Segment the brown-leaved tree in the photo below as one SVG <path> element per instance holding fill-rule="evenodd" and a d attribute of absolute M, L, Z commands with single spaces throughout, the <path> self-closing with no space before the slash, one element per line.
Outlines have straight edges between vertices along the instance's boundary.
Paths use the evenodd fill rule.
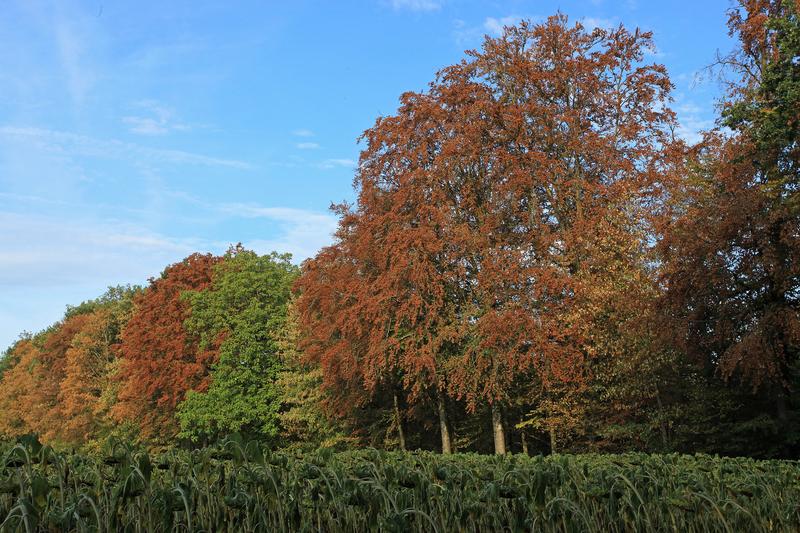
<path fill-rule="evenodd" d="M 663 66 L 643 64 L 644 53 L 651 45 L 650 34 L 618 28 L 588 30 L 559 14 L 538 25 L 524 22 L 485 42 L 482 51 L 470 51 L 466 60 L 441 71 L 426 93 L 404 93 L 397 114 L 379 119 L 367 132 L 356 181 L 358 199 L 355 207 L 339 206 L 341 220 L 336 243 L 305 264 L 298 303 L 307 356 L 322 364 L 326 386 L 365 399 L 386 388 L 405 391 L 411 403 L 430 396 L 438 399 L 443 451 L 450 451 L 446 397 L 465 401 L 468 409 L 490 404 L 496 453 L 505 453 L 506 431 L 503 410 L 520 383 L 535 377 L 544 383 L 582 382 L 593 320 L 591 314 L 575 312 L 575 306 L 588 298 L 588 271 L 605 268 L 609 252 L 597 253 L 599 238 L 608 245 L 643 238 L 641 210 L 661 195 L 661 185 L 673 173 L 673 114 L 667 106 L 671 85 Z"/>
<path fill-rule="evenodd" d="M 747 385 L 771 403 L 781 431 L 785 431 L 788 415 L 787 404 L 800 363 L 800 64 L 800 3 L 795 0 L 742 0 L 728 12 L 730 34 L 739 38 L 740 46 L 720 62 L 729 78 L 729 93 L 723 102 L 720 128 L 707 134 L 692 158 L 690 175 L 673 190 L 661 246 L 667 315 L 686 351 L 704 364 L 707 373 Z"/>
<path fill-rule="evenodd" d="M 208 385 L 210 367 L 218 358 L 215 344 L 201 350 L 198 346 L 198 340 L 187 333 L 184 324 L 190 313 L 190 303 L 181 298 L 182 292 L 203 290 L 210 284 L 213 266 L 221 259 L 209 254 L 194 254 L 166 268 L 160 278 L 153 280 L 143 293 L 135 298 L 133 314 L 121 333 L 121 341 L 118 348 L 121 361 L 118 379 L 120 380 L 118 401 L 111 414 L 119 421 L 132 421 L 140 426 L 143 439 L 155 441 L 174 439 L 179 429 L 175 416 L 176 406 L 183 401 L 188 390 L 204 390 Z"/>

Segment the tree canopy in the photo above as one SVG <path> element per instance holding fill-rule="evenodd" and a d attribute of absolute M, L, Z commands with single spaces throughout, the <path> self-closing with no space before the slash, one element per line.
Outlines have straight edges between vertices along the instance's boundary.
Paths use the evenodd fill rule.
<path fill-rule="evenodd" d="M 631 242 L 644 246 L 640 208 L 653 200 L 674 171 L 673 114 L 667 106 L 671 85 L 663 66 L 643 64 L 644 53 L 652 44 L 650 34 L 623 29 L 589 31 L 559 14 L 538 25 L 523 22 L 495 40 L 488 37 L 481 51 L 468 52 L 468 60 L 443 70 L 425 93 L 405 93 L 396 116 L 382 117 L 363 135 L 366 143 L 357 174 L 358 204 L 338 207 L 342 216 L 336 243 L 308 262 L 298 285 L 306 354 L 321 363 L 328 387 L 374 390 L 379 384 L 400 378 L 412 401 L 429 389 L 464 400 L 471 411 L 480 404 L 507 405 L 518 383 L 534 374 L 545 383 L 582 380 L 593 315 L 580 305 L 589 296 L 591 273 L 604 270 L 615 254 L 628 254 Z"/>
<path fill-rule="evenodd" d="M 118 401 L 111 412 L 118 421 L 135 421 L 146 438 L 170 440 L 178 433 L 178 425 L 174 415 L 189 390 L 203 390 L 208 387 L 210 367 L 218 360 L 218 339 L 200 349 L 199 338 L 184 328 L 184 322 L 190 317 L 191 305 L 181 297 L 184 291 L 205 289 L 210 285 L 213 267 L 220 262 L 220 258 L 209 255 L 194 254 L 166 268 L 160 278 L 152 280 L 146 290 L 134 299 L 134 311 L 121 332 L 119 348 L 120 365 Z"/>
<path fill-rule="evenodd" d="M 239 246 L 230 250 L 214 268 L 210 285 L 206 290 L 191 291 L 184 294 L 184 300 L 191 308 L 191 314 L 185 324 L 187 331 L 198 338 L 200 350 L 217 344 L 219 357 L 211 369 L 212 379 L 207 390 L 189 391 L 184 402 L 179 406 L 178 413 L 183 435 L 196 440 L 201 437 L 215 437 L 234 432 L 250 433 L 265 438 L 275 438 L 278 431 L 278 412 L 281 405 L 276 383 L 281 367 L 280 339 L 286 326 L 287 307 L 291 294 L 291 287 L 299 269 L 290 263 L 290 256 L 274 254 L 260 256 Z"/>
<path fill-rule="evenodd" d="M 798 137 L 800 114 L 800 27 L 797 3 L 749 1 L 730 13 L 729 30 L 742 39 L 739 52 L 722 60 L 737 77 L 724 104 L 720 124 L 731 132 L 710 132 L 697 148 L 685 179 L 677 183 L 661 246 L 665 264 L 666 301 L 683 348 L 712 370 L 729 379 L 741 380 L 774 399 L 778 416 L 784 423 L 787 416 L 786 400 L 797 374 L 800 349 L 800 178 Z"/>
<path fill-rule="evenodd" d="M 523 20 L 439 72 L 425 91 L 403 93 L 395 113 L 380 117 L 366 132 L 355 180 L 356 202 L 332 207 L 340 219 L 333 243 L 297 267 L 288 255 L 255 253 L 237 244 L 221 256 L 196 253 L 168 267 L 145 287 L 114 287 L 99 298 L 68 307 L 63 319 L 41 333 L 23 335 L 0 359 L 0 437 L 37 433 L 50 445 L 96 447 L 111 436 L 124 436 L 152 446 L 197 446 L 237 433 L 275 445 L 299 448 L 359 446 L 477 452 L 648 451 L 796 457 L 800 447 L 800 119 L 800 6 L 795 0 L 741 0 L 728 11 L 729 30 L 739 46 L 717 61 L 726 89 L 716 126 L 692 146 L 675 136 L 677 121 L 670 107 L 672 85 L 664 67 L 652 61 L 653 35 L 623 27 L 589 29 L 559 13 L 538 23 Z"/>

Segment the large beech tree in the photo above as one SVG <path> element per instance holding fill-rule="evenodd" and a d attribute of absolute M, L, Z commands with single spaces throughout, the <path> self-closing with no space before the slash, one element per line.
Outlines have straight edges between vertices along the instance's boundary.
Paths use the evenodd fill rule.
<path fill-rule="evenodd" d="M 166 268 L 160 278 L 152 280 L 143 293 L 134 299 L 134 312 L 120 334 L 119 355 L 120 359 L 118 403 L 113 407 L 112 414 L 117 420 L 134 422 L 140 427 L 142 439 L 154 441 L 174 439 L 179 429 L 175 415 L 177 407 L 190 390 L 204 390 L 208 387 L 210 367 L 218 360 L 218 343 L 212 342 L 200 350 L 198 336 L 190 334 L 184 326 L 191 313 L 190 303 L 181 297 L 184 292 L 203 290 L 211 283 L 213 267 L 222 259 L 211 255 L 193 254 L 182 261 Z"/>
<path fill-rule="evenodd" d="M 381 118 L 363 135 L 366 142 L 355 181 L 358 191 L 357 205 L 338 207 L 341 219 L 336 242 L 305 264 L 298 304 L 308 357 L 321 363 L 327 387 L 365 400 L 378 390 L 402 388 L 411 402 L 431 395 L 439 399 L 443 451 L 450 449 L 445 397 L 463 399 L 469 408 L 491 404 L 496 453 L 504 453 L 506 444 L 503 410 L 516 386 L 535 375 L 544 384 L 582 381 L 593 321 L 591 312 L 575 312 L 575 305 L 590 297 L 585 284 L 592 269 L 603 269 L 610 254 L 603 248 L 643 237 L 641 209 L 660 195 L 661 185 L 672 173 L 674 116 L 667 106 L 671 84 L 663 67 L 642 63 L 652 36 L 623 28 L 589 31 L 559 14 L 538 25 L 524 22 L 485 42 L 482 50 L 468 52 L 466 60 L 441 71 L 426 93 L 404 93 L 396 115 Z"/>

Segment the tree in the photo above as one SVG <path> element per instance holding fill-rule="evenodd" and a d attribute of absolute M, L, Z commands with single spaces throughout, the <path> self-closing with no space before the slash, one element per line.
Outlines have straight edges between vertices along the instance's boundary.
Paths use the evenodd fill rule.
<path fill-rule="evenodd" d="M 54 444 L 84 445 L 90 436 L 96 436 L 99 428 L 108 426 L 107 409 L 113 401 L 111 371 L 113 363 L 112 346 L 117 342 L 116 334 L 130 307 L 130 299 L 137 289 L 129 287 L 111 287 L 102 297 L 74 306 L 68 306 L 62 321 L 35 335 L 23 336 L 7 353 L 3 361 L 4 371 L 0 385 L 0 433 L 10 437 L 26 433 L 37 433 L 44 441 Z"/>
<path fill-rule="evenodd" d="M 356 443 L 356 439 L 343 428 L 328 414 L 325 403 L 325 392 L 322 386 L 323 378 L 321 368 L 317 365 L 304 363 L 302 355 L 297 348 L 299 339 L 299 330 L 297 316 L 294 305 L 290 304 L 287 310 L 287 320 L 286 325 L 279 334 L 277 340 L 282 366 L 277 382 L 281 403 L 281 409 L 279 413 L 281 439 L 285 440 L 289 446 L 314 449 L 321 447 L 331 448 Z"/>
<path fill-rule="evenodd" d="M 183 436 L 196 440 L 200 438 L 213 438 L 232 432 L 242 432 L 273 440 L 277 435 L 280 398 L 276 382 L 282 366 L 279 350 L 279 340 L 286 325 L 287 307 L 298 269 L 290 263 L 290 256 L 274 253 L 262 256 L 239 246 L 228 251 L 223 260 L 214 267 L 211 284 L 203 290 L 186 292 L 184 299 L 192 309 L 185 328 L 198 339 L 201 351 L 218 344 L 219 359 L 212 365 L 210 386 L 205 390 L 189 391 L 178 411 Z"/>
<path fill-rule="evenodd" d="M 746 0 L 729 12 L 729 32 L 740 39 L 740 48 L 721 62 L 733 76 L 727 99 L 722 103 L 721 130 L 710 132 L 695 150 L 690 176 L 674 190 L 661 244 L 668 315 L 686 351 L 703 364 L 707 375 L 716 374 L 746 385 L 773 402 L 775 416 L 784 430 L 788 419 L 787 401 L 797 374 L 800 346 L 800 145 L 797 138 L 800 127 L 800 24 L 797 1 Z"/>
<path fill-rule="evenodd" d="M 23 332 L 19 337 L 17 341 L 7 348 L 0 356 L 0 380 L 1 380 L 6 371 L 14 367 L 19 361 L 17 350 L 23 341 L 31 340 L 33 336 L 28 332 Z"/>
<path fill-rule="evenodd" d="M 33 432 L 32 424 L 35 422 L 30 418 L 30 408 L 33 403 L 32 396 L 36 390 L 33 381 L 33 371 L 40 357 L 40 352 L 32 339 L 26 338 L 18 341 L 7 351 L 3 361 L 5 369 L 0 382 L 0 435 L 7 438 Z"/>
<path fill-rule="evenodd" d="M 121 332 L 118 356 L 121 360 L 118 378 L 120 382 L 118 400 L 111 413 L 118 422 L 133 421 L 140 427 L 142 440 L 169 441 L 176 436 L 179 429 L 175 414 L 178 405 L 183 401 L 190 390 L 204 390 L 208 387 L 210 367 L 218 360 L 217 341 L 200 349 L 198 336 L 192 334 L 183 326 L 191 312 L 191 304 L 181 297 L 184 292 L 203 290 L 211 284 L 213 267 L 222 259 L 211 255 L 193 254 L 182 261 L 168 266 L 159 279 L 152 279 L 143 293 L 135 297 L 133 314 Z"/>
<path fill-rule="evenodd" d="M 671 84 L 662 66 L 641 64 L 652 37 L 647 33 L 598 29 L 588 32 L 579 24 L 570 27 L 565 16 L 558 15 L 537 26 L 524 22 L 485 42 L 481 52 L 468 52 L 468 60 L 442 70 L 427 93 L 405 93 L 396 115 L 380 118 L 366 134 L 357 177 L 358 199 L 355 208 L 339 206 L 341 220 L 336 243 L 305 264 L 298 303 L 308 357 L 321 363 L 327 387 L 364 392 L 367 397 L 399 380 L 413 402 L 431 393 L 438 398 L 444 451 L 450 444 L 445 399 L 448 394 L 466 401 L 468 408 L 491 404 L 496 452 L 505 452 L 504 410 L 517 386 L 535 374 L 544 384 L 581 381 L 591 321 L 571 310 L 584 298 L 583 271 L 604 266 L 592 253 L 592 240 L 609 232 L 635 237 L 641 207 L 655 196 L 675 163 L 670 130 L 675 118 L 666 105 Z"/>
<path fill-rule="evenodd" d="M 115 350 L 121 329 L 130 317 L 133 297 L 141 291 L 136 287 L 112 287 L 99 298 L 68 309 L 67 316 L 83 314 L 87 317 L 83 327 L 73 338 L 65 354 L 64 376 L 59 386 L 58 400 L 64 419 L 61 425 L 61 432 L 65 441 L 74 445 L 84 446 L 91 441 L 98 442 L 105 436 L 112 433 L 115 425 L 110 413 L 116 398 L 117 384 L 115 378 L 118 363 Z"/>
<path fill-rule="evenodd" d="M 0 387 L 0 404 L 3 408 L 2 423 L 0 423 L 0 431 L 10 436 L 28 433 L 37 433 L 44 442 L 53 443 L 65 442 L 65 437 L 63 424 L 64 416 L 63 406 L 58 400 L 60 385 L 65 376 L 66 354 L 74 338 L 85 327 L 88 316 L 79 314 L 70 316 L 32 338 L 19 341 L 12 351 L 12 357 L 18 362 L 4 373 Z"/>

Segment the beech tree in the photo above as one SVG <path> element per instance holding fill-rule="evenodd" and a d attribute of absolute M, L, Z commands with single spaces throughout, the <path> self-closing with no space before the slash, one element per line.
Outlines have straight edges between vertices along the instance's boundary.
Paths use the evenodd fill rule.
<path fill-rule="evenodd" d="M 793 0 L 743 0 L 729 12 L 729 32 L 740 39 L 740 48 L 720 61 L 731 82 L 719 125 L 725 128 L 709 132 L 694 152 L 690 177 L 672 192 L 671 209 L 665 223 L 662 244 L 668 315 L 686 351 L 704 363 L 706 371 L 750 385 L 753 390 L 770 398 L 780 427 L 785 428 L 788 400 L 800 355 L 800 201 L 800 141 L 800 34 L 799 3 Z"/>
<path fill-rule="evenodd" d="M 504 409 L 517 383 L 535 374 L 544 384 L 582 381 L 591 319 L 573 311 L 584 296 L 583 272 L 605 266 L 593 252 L 594 240 L 613 233 L 637 239 L 641 208 L 660 194 L 661 184 L 673 170 L 673 114 L 667 106 L 671 85 L 663 66 L 643 64 L 644 52 L 652 45 L 650 33 L 585 28 L 558 14 L 538 26 L 525 21 L 496 39 L 487 38 L 481 51 L 470 51 L 466 60 L 441 71 L 426 93 L 404 93 L 397 114 L 379 119 L 363 136 L 366 142 L 356 178 L 358 204 L 338 207 L 341 220 L 336 243 L 305 264 L 298 303 L 308 356 L 322 363 L 326 386 L 373 394 L 379 385 L 399 380 L 412 402 L 430 392 L 439 397 L 443 450 L 449 450 L 445 395 L 465 400 L 469 408 L 491 404 L 496 453 L 505 453 Z"/>
<path fill-rule="evenodd" d="M 210 367 L 218 360 L 218 342 L 213 342 L 201 350 L 198 336 L 190 334 L 184 326 L 191 313 L 191 305 L 180 296 L 186 291 L 203 290 L 211 284 L 213 267 L 222 259 L 211 255 L 193 254 L 182 261 L 168 266 L 159 279 L 152 279 L 143 293 L 134 299 L 134 311 L 121 333 L 118 354 L 120 358 L 118 401 L 112 410 L 112 415 L 119 422 L 130 421 L 140 426 L 142 440 L 173 440 L 179 429 L 175 415 L 177 407 L 185 398 L 189 390 L 204 390 L 208 387 Z"/>

